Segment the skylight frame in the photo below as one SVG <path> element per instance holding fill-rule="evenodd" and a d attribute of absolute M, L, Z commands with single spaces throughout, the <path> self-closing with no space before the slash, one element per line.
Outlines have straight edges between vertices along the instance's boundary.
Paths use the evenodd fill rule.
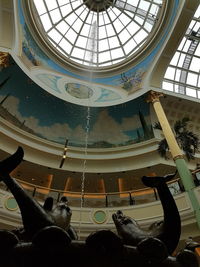
<path fill-rule="evenodd" d="M 101 68 L 107 66 L 111 66 L 125 61 L 139 51 L 150 37 L 155 27 L 158 17 L 154 17 L 155 23 L 153 27 L 148 21 L 150 17 L 150 10 L 153 5 L 157 7 L 158 11 L 156 14 L 160 13 L 162 0 L 154 0 L 150 1 L 142 0 L 138 0 L 138 4 L 136 8 L 143 2 L 149 3 L 149 7 L 146 12 L 148 16 L 146 16 L 141 25 L 137 20 L 131 20 L 130 11 L 122 10 L 118 7 L 114 8 L 110 7 L 102 12 L 97 13 L 88 9 L 83 2 L 83 0 L 68 0 L 69 3 L 58 6 L 57 7 L 62 17 L 62 21 L 70 16 L 68 14 L 62 15 L 62 9 L 66 6 L 71 6 L 72 10 L 70 13 L 76 12 L 75 14 L 82 9 L 82 13 L 87 10 L 87 14 L 84 20 L 82 16 L 75 15 L 77 20 L 86 22 L 86 18 L 93 13 L 93 16 L 97 16 L 97 24 L 103 18 L 104 22 L 102 29 L 97 26 L 97 31 L 95 61 L 91 63 L 91 59 L 86 55 L 92 52 L 88 49 L 87 45 L 83 48 L 78 45 L 78 37 L 80 36 L 89 40 L 89 37 L 83 34 L 82 29 L 78 32 L 78 36 L 73 43 L 65 32 L 60 32 L 57 26 L 62 22 L 60 21 L 54 23 L 50 15 L 51 12 L 55 11 L 55 7 L 48 10 L 47 3 L 51 0 L 30 0 L 33 7 L 33 2 L 39 1 L 43 3 L 46 9 L 46 12 L 41 12 L 34 10 L 34 19 L 36 20 L 36 24 L 42 34 L 53 47 L 54 50 L 58 50 L 60 54 L 70 61 L 86 66 L 89 66 L 95 68 Z M 55 38 L 49 34 L 53 28 L 49 28 L 45 32 L 45 28 L 40 18 L 46 14 L 48 14 L 52 27 L 60 34 L 59 43 L 56 43 Z M 104 28 L 112 27 L 116 35 L 110 36 L 108 33 L 104 39 L 108 42 L 107 49 L 100 51 L 99 41 L 103 41 L 100 31 Z M 116 21 L 120 21 L 120 15 L 125 15 L 128 21 L 126 29 L 121 29 L 119 33 L 117 30 Z M 138 42 L 133 38 L 141 31 L 147 34 Z M 134 34 L 130 33 L 131 23 L 135 22 L 135 27 L 140 27 Z M 122 36 L 123 30 L 127 37 L 128 36 L 126 41 L 122 44 L 122 40 L 118 37 L 120 33 Z M 62 40 L 69 42 L 69 50 L 63 49 L 65 48 L 59 44 L 65 43 Z M 109 42 L 117 38 L 118 42 L 117 46 L 109 46 Z M 78 51 L 82 52 L 82 58 L 80 58 L 78 54 L 73 53 L 74 48 L 81 49 Z M 127 4 L 131 5 L 129 0 L 116 0 Z M 81 6 L 73 7 L 74 3 L 80 3 Z M 119 50 L 121 55 L 117 58 L 117 49 Z M 64 1 L 54 0 L 57 4 Z M 107 59 L 102 53 L 107 53 Z M 138 15 L 136 11 L 135 18 Z M 73 27 L 69 23 L 68 26 Z M 115 19 L 110 18 L 115 16 Z M 104 21 L 106 17 L 107 21 Z"/>
<path fill-rule="evenodd" d="M 162 89 L 195 98 L 200 99 L 200 5 L 199 5 L 186 31 L 165 73 L 162 85 Z M 199 68 L 196 67 L 199 66 Z"/>

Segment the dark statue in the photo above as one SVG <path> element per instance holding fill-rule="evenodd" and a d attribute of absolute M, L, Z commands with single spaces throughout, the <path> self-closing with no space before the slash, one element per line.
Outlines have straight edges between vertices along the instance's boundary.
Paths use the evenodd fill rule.
<path fill-rule="evenodd" d="M 181 223 L 179 213 L 177 207 L 173 198 L 167 186 L 166 182 L 172 179 L 176 174 L 170 174 L 163 177 L 151 177 L 143 176 L 142 180 L 145 186 L 156 188 L 160 198 L 162 205 L 164 213 L 164 220 L 154 223 L 150 226 L 148 231 L 141 230 L 137 223 L 131 218 L 124 216 L 120 210 L 115 214 L 113 214 L 113 220 L 116 226 L 118 233 L 123 239 L 125 244 L 135 246 L 141 241 L 146 238 L 151 237 L 156 238 L 160 240 L 165 244 L 169 254 L 172 254 L 176 248 L 178 244 L 181 232 Z"/>
<path fill-rule="evenodd" d="M 157 190 L 163 207 L 164 215 L 164 220 L 151 225 L 147 231 L 142 230 L 139 226 L 133 219 L 126 216 L 120 211 L 113 214 L 113 218 L 118 234 L 108 230 L 103 230 L 92 233 L 83 241 L 77 240 L 77 235 L 70 222 L 72 212 L 68 206 L 67 199 L 63 196 L 58 203 L 54 204 L 52 198 L 48 197 L 42 207 L 35 199 L 28 196 L 24 190 L 9 174 L 14 169 L 19 165 L 23 158 L 23 150 L 20 146 L 15 153 L 6 159 L 0 162 L 0 175 L 1 179 L 7 186 L 15 198 L 17 202 L 21 212 L 23 227 L 12 231 L 4 230 L 0 230 L 0 267 L 56 267 L 72 266 L 95 267 L 145 267 L 149 266 L 154 267 L 198 267 L 198 261 L 190 246 L 179 252 L 174 258 L 172 255 L 179 241 L 181 230 L 181 225 L 179 213 L 174 200 L 165 182 L 176 176 L 174 174 L 163 177 L 149 177 L 145 176 L 141 179 L 146 186 L 155 187 Z"/>

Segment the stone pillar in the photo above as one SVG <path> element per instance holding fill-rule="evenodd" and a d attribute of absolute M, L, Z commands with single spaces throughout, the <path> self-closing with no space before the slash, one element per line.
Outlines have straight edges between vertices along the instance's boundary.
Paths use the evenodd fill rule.
<path fill-rule="evenodd" d="M 195 186 L 192 175 L 183 157 L 182 151 L 179 147 L 175 137 L 167 119 L 167 118 L 160 102 L 159 98 L 163 94 L 153 91 L 152 90 L 149 94 L 147 101 L 152 103 L 159 122 L 161 126 L 162 130 L 167 142 L 174 161 L 176 165 L 178 171 L 182 182 L 186 192 L 187 192 L 193 207 L 196 217 L 199 228 L 200 228 L 200 205 L 195 195 L 194 190 Z"/>

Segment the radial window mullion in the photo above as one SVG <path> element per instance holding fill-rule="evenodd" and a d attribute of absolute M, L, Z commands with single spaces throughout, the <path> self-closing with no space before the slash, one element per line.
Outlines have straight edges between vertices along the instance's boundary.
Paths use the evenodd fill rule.
<path fill-rule="evenodd" d="M 46 1 L 43 0 L 43 2 L 47 11 L 46 14 L 48 14 L 48 16 L 51 22 L 52 26 L 52 28 L 51 28 L 47 31 L 46 32 L 47 36 L 48 35 L 48 31 L 53 29 L 53 27 L 54 25 L 50 15 L 49 12 L 48 8 L 46 4 Z M 40 15 L 40 17 L 41 17 L 41 16 Z"/>
<path fill-rule="evenodd" d="M 103 19 L 105 27 L 106 37 L 105 39 L 107 39 L 108 47 L 109 48 L 108 51 L 109 49 L 110 59 L 112 59 L 111 54 L 110 48 L 108 40 L 108 35 L 107 28 L 105 22 L 105 18 L 103 14 Z M 104 62 L 104 61 L 103 60 L 103 62 Z"/>
<path fill-rule="evenodd" d="M 116 36 L 118 39 L 120 46 L 120 47 L 122 50 L 124 54 L 125 57 L 126 54 L 124 48 L 120 39 L 117 33 L 115 26 L 113 24 L 112 20 L 110 20 L 111 22 L 111 24 L 115 32 Z M 109 13 L 108 16 L 110 19 Z M 123 24 L 121 21 L 120 22 Z"/>
<path fill-rule="evenodd" d="M 60 5 L 59 6 L 58 0 L 56 0 L 58 7 L 59 10 L 62 18 L 63 20 L 63 18 Z"/>
<path fill-rule="evenodd" d="M 120 22 L 123 24 L 124 28 L 125 29 L 126 29 L 130 36 L 130 38 L 124 43 L 125 45 L 128 41 L 128 40 L 133 39 L 134 42 L 138 45 L 141 43 L 137 43 L 134 37 L 135 35 L 139 33 L 141 29 L 140 29 L 137 31 L 136 31 L 134 35 L 131 35 L 130 31 L 127 29 L 127 27 L 131 22 L 129 22 L 129 24 L 128 23 L 126 27 L 121 20 L 119 17 Z M 134 22 L 135 24 L 135 21 Z"/>
<path fill-rule="evenodd" d="M 108 45 L 110 54 L 110 58 L 112 62 L 112 56 L 110 44 L 109 39 L 108 30 L 106 26 L 106 32 Z M 110 24 L 108 25 L 112 25 L 112 27 L 116 35 L 116 30 L 112 23 L 112 21 L 109 14 L 108 14 L 107 10 L 105 10 L 108 17 L 110 21 Z"/>
<path fill-rule="evenodd" d="M 47 33 L 55 27 L 55 23 L 53 21 L 50 13 L 58 8 L 54 8 L 56 9 L 53 9 L 50 11 L 47 9 L 48 10 L 47 13 L 52 25 L 52 29 L 51 27 L 47 32 Z M 45 4 L 46 4 L 46 3 L 45 2 Z M 59 22 L 60 22 L 60 21 L 59 20 Z"/>
<path fill-rule="evenodd" d="M 63 17 L 63 20 L 66 20 L 68 16 L 69 16 L 77 10 L 82 6 L 84 6 L 84 3 L 82 3 L 82 4 L 74 9 L 72 7 L 72 11 L 68 14 Z M 71 3 L 70 2 L 70 4 L 71 4 Z"/>
<path fill-rule="evenodd" d="M 97 67 L 99 67 L 99 40 L 100 42 L 99 37 L 99 27 L 97 27 L 97 37 L 96 35 L 97 39 Z M 97 10 L 97 25 L 99 25 L 99 10 Z"/>
<path fill-rule="evenodd" d="M 67 33 L 71 28 L 71 26 L 64 34 L 64 36 L 61 32 L 62 37 L 60 41 L 57 43 L 59 47 L 60 42 L 61 43 L 63 39 L 66 39 L 65 36 Z M 77 17 L 74 22 L 73 24 L 77 21 L 78 17 Z M 59 30 L 59 32 L 60 32 L 60 31 Z M 69 41 L 69 40 L 68 39 L 68 41 Z M 75 42 L 74 41 L 74 43 L 75 43 Z"/>
<path fill-rule="evenodd" d="M 40 23 L 46 19 L 41 30 L 41 33 L 45 32 L 45 36 L 51 45 L 61 53 L 72 60 L 87 65 L 93 61 L 92 66 L 97 67 L 111 65 L 126 59 L 129 56 L 142 47 L 146 40 L 148 35 L 151 31 L 154 20 L 150 13 L 154 14 L 156 19 L 158 9 L 150 10 L 152 1 L 143 2 L 145 0 L 135 1 L 134 7 L 131 0 L 118 0 L 118 4 L 114 6 L 106 0 L 98 1 L 73 0 L 63 1 L 58 0 L 48 1 L 40 0 L 43 7 L 43 13 L 39 13 L 35 5 L 36 11 L 36 18 Z M 92 42 L 91 32 L 94 31 L 94 39 Z M 141 21 L 134 20 L 136 15 Z M 97 21 L 97 27 L 95 26 L 94 21 Z M 118 28 L 118 22 L 120 25 Z M 91 42 L 91 48 L 89 46 Z M 74 53 L 80 53 L 80 55 Z"/>
<path fill-rule="evenodd" d="M 138 22 L 133 19 L 133 17 L 132 17 L 128 14 L 125 12 L 124 13 L 124 9 L 120 8 L 119 9 L 116 5 L 115 8 L 117 8 L 120 12 L 124 14 L 132 20 L 137 24 L 139 25 L 137 26 L 141 26 Z M 119 17 L 118 19 L 121 21 Z M 135 14 L 134 12 L 133 15 Z"/>
<path fill-rule="evenodd" d="M 84 22 L 83 20 L 82 26 L 79 31 L 79 34 L 77 35 L 77 39 L 82 30 L 85 22 L 86 22 L 88 15 L 89 17 L 89 11 L 86 16 Z M 70 57 L 73 51 L 73 47 L 70 54 Z M 77 40 L 76 39 L 76 41 L 77 41 Z M 83 60 L 83 59 L 82 58 L 82 60 Z"/>
<path fill-rule="evenodd" d="M 122 13 L 128 17 L 132 20 L 133 20 L 133 16 L 132 18 L 128 13 L 124 12 L 124 9 L 117 6 L 114 7 L 117 9 Z M 129 12 L 132 13 L 134 16 L 135 14 L 135 12 Z M 141 25 L 139 24 L 138 24 L 139 26 Z"/>
<path fill-rule="evenodd" d="M 143 30 L 144 30 L 148 33 L 150 32 L 148 31 L 147 31 L 145 27 L 145 23 L 149 23 L 147 21 L 148 17 L 148 16 L 144 18 L 144 21 L 142 26 Z M 147 14 L 149 14 L 148 10 L 149 12 L 149 10 L 148 8 Z M 150 9 L 150 4 L 149 7 Z"/>
<path fill-rule="evenodd" d="M 149 23 L 148 20 L 150 18 L 146 17 L 145 17 L 143 25 L 145 26 L 143 28 L 147 29 L 145 27 L 146 22 L 147 23 Z M 149 14 L 150 9 L 151 5 L 152 4 L 150 4 L 147 11 L 147 14 Z M 148 31 L 147 31 L 148 33 L 150 32 Z M 155 22 L 154 21 L 154 23 L 155 23 Z"/>
<path fill-rule="evenodd" d="M 71 26 L 65 33 L 63 36 L 63 38 L 67 39 L 65 37 L 65 36 L 70 29 L 71 28 L 72 28 L 75 23 L 79 18 L 77 17 L 74 21 Z M 76 39 L 74 42 L 74 44 L 75 44 L 78 37 L 78 33 Z M 59 44 L 62 40 L 63 39 L 61 39 L 59 43 L 58 41 L 58 46 Z M 66 22 L 65 21 L 65 23 L 66 23 Z"/>
<path fill-rule="evenodd" d="M 47 8 L 48 12 L 49 12 L 56 9 L 58 7 L 52 8 L 54 9 L 49 10 L 49 6 L 46 4 L 46 0 L 43 0 L 44 3 Z M 54 1 L 58 4 L 56 0 Z"/>
<path fill-rule="evenodd" d="M 136 21 L 135 17 L 138 16 L 138 11 L 137 11 L 139 7 L 140 1 L 139 1 L 136 7 L 136 9 L 134 13 L 135 14 L 134 19 L 135 23 Z M 139 25 L 141 26 L 140 23 Z"/>
<path fill-rule="evenodd" d="M 89 33 L 87 37 L 86 48 L 84 54 L 83 61 L 87 61 L 90 65 L 91 62 L 88 62 L 91 60 L 87 60 L 86 57 L 87 53 L 88 53 L 92 52 L 90 51 L 88 46 L 89 44 L 90 39 L 91 40 L 90 36 L 92 28 L 93 25 L 90 25 L 90 28 Z M 86 21 L 90 14 L 91 10 L 89 10 L 88 13 L 87 17 L 85 21 Z M 94 13 L 92 13 L 91 21 L 93 21 Z"/>
<path fill-rule="evenodd" d="M 137 17 L 142 17 L 144 20 L 143 25 L 145 21 L 148 20 L 152 21 L 153 24 L 155 22 L 152 16 L 148 16 L 151 15 L 150 12 L 149 12 L 152 5 L 152 3 L 149 5 L 148 10 L 143 10 L 139 7 L 141 2 L 139 2 L 136 9 L 135 15 L 139 16 Z M 143 15 L 142 13 L 143 11 Z"/>

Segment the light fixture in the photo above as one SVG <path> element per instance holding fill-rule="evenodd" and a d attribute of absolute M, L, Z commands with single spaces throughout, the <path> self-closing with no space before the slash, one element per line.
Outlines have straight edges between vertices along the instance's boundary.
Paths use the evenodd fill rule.
<path fill-rule="evenodd" d="M 59 168 L 63 168 L 62 167 L 66 158 L 66 153 L 68 148 L 67 147 L 68 143 L 68 139 L 67 138 L 65 144 L 62 157 Z"/>

